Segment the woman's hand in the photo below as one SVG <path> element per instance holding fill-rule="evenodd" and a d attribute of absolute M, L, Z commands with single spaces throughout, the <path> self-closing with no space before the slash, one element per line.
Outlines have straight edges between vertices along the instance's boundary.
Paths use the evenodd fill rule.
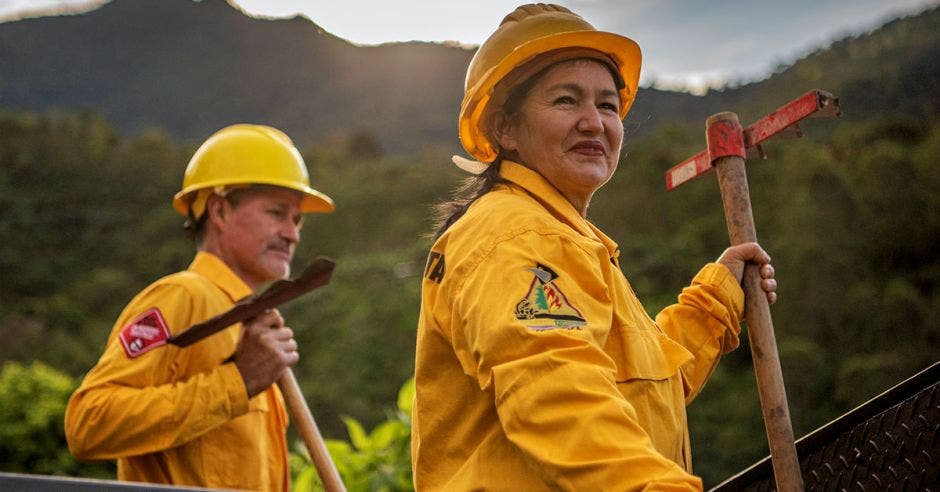
<path fill-rule="evenodd" d="M 777 299 L 776 289 L 777 285 L 774 268 L 770 265 L 771 257 L 756 243 L 746 243 L 728 247 L 715 262 L 725 265 L 732 273 L 740 284 L 742 280 L 746 261 L 760 264 L 761 288 L 766 292 L 768 304 L 774 304 Z"/>

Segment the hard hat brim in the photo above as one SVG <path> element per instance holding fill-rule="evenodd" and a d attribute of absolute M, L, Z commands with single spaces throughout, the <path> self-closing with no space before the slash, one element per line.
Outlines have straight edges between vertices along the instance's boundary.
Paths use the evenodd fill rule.
<path fill-rule="evenodd" d="M 253 180 L 242 183 L 234 183 L 228 179 L 221 179 L 216 182 L 205 182 L 193 187 L 182 190 L 173 197 L 173 208 L 182 215 L 186 217 L 189 212 L 190 203 L 196 192 L 202 189 L 218 186 L 241 184 L 261 184 L 277 186 L 301 192 L 303 196 L 300 206 L 302 213 L 332 213 L 335 209 L 334 202 L 329 196 L 310 187 L 274 180 Z"/>
<path fill-rule="evenodd" d="M 462 103 L 459 119 L 459 134 L 462 145 L 475 158 L 486 163 L 494 162 L 499 152 L 486 135 L 484 119 L 496 85 L 511 72 L 526 63 L 544 54 L 558 50 L 573 48 L 591 49 L 597 51 L 613 60 L 625 86 L 619 91 L 621 101 L 620 116 L 622 120 L 629 111 L 637 91 L 642 57 L 640 47 L 631 39 L 617 34 L 600 31 L 573 31 L 552 34 L 530 40 L 518 46 L 493 67 L 468 91 Z"/>

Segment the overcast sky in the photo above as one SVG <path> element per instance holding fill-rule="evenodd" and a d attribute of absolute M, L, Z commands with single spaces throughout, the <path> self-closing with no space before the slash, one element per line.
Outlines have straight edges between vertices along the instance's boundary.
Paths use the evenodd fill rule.
<path fill-rule="evenodd" d="M 660 85 L 672 87 L 681 84 L 699 88 L 705 84 L 720 85 L 724 82 L 759 79 L 769 74 L 778 64 L 787 64 L 815 49 L 848 35 L 866 32 L 897 16 L 910 14 L 940 4 L 939 0 L 556 0 L 583 16 L 596 27 L 631 37 L 641 45 L 644 56 L 643 80 L 646 84 L 655 79 Z M 393 41 L 456 41 L 468 44 L 479 44 L 496 28 L 500 20 L 523 1 L 514 0 L 229 0 L 253 15 L 280 17 L 302 14 L 333 34 L 358 44 L 374 44 Z M 0 19 L 10 19 L 25 11 L 49 8 L 81 11 L 105 2 L 101 0 L 0 0 Z"/>

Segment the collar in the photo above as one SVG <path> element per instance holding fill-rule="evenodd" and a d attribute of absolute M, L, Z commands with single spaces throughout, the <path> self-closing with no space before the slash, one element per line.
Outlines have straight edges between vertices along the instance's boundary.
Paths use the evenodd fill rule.
<path fill-rule="evenodd" d="M 243 281 L 218 257 L 210 253 L 199 251 L 196 255 L 189 267 L 188 270 L 199 274 L 207 278 L 223 291 L 233 303 L 253 293 L 249 286 Z"/>
<path fill-rule="evenodd" d="M 539 173 L 521 164 L 508 160 L 504 160 L 501 165 L 499 176 L 527 192 L 540 203 L 556 218 L 568 225 L 580 234 L 584 236 L 601 242 L 608 251 L 611 258 L 619 257 L 619 246 L 579 213 L 569 201 L 550 183 Z"/>

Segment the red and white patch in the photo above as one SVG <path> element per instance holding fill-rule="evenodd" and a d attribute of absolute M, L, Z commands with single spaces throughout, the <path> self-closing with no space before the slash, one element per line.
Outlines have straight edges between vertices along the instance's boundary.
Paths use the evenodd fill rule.
<path fill-rule="evenodd" d="M 166 344 L 170 334 L 166 323 L 158 308 L 152 308 L 139 316 L 121 330 L 119 337 L 128 358 L 135 358 L 153 349 Z"/>

